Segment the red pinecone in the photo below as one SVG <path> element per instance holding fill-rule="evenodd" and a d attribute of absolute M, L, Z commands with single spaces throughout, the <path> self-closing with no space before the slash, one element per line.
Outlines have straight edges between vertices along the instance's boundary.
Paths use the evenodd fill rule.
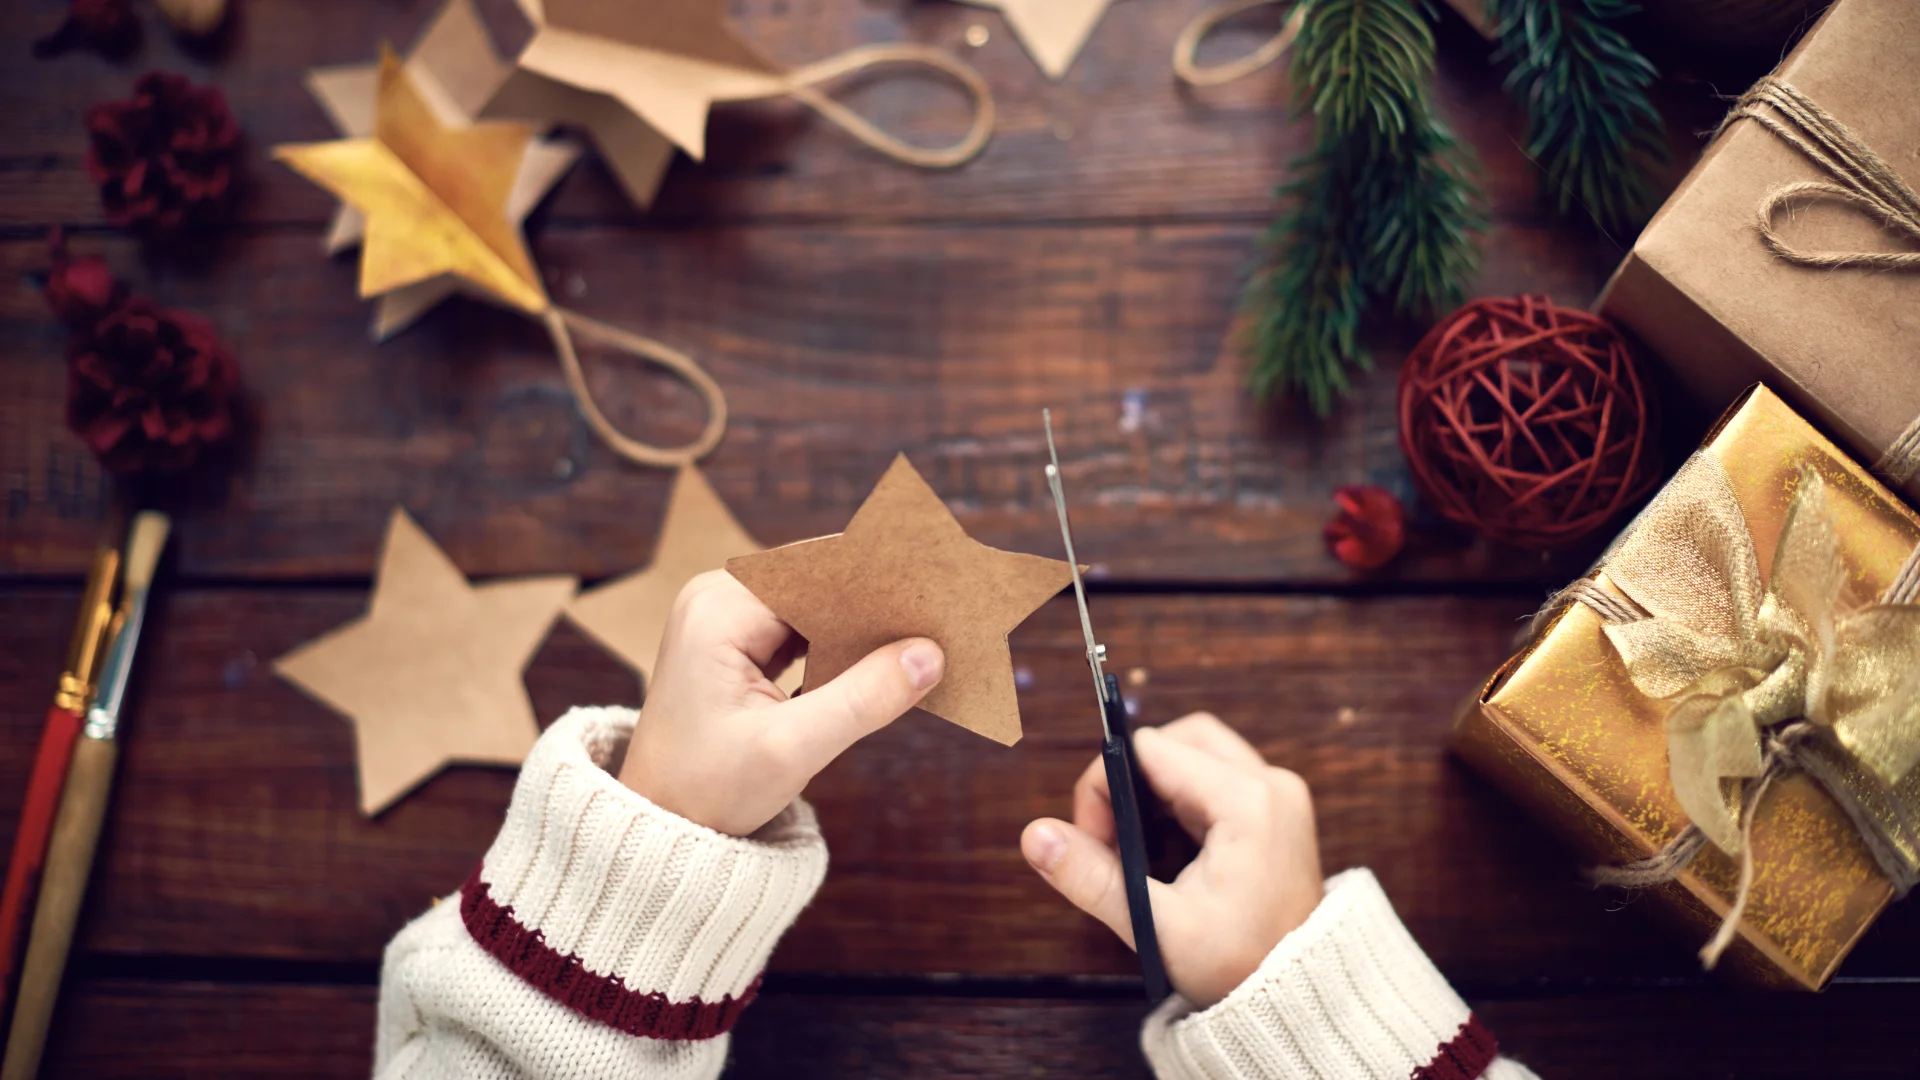
<path fill-rule="evenodd" d="M 113 224 L 153 234 L 167 234 L 214 225 L 227 218 L 232 206 L 240 130 L 219 87 L 196 86 L 180 75 L 151 71 L 137 81 L 132 99 L 96 104 L 85 117 L 90 143 L 86 160 L 92 177 L 99 185 L 103 208 Z"/>
<path fill-rule="evenodd" d="M 1404 547 L 1406 539 L 1406 516 L 1404 507 L 1393 494 L 1377 486 L 1348 484 L 1337 489 L 1333 495 L 1340 512 L 1325 527 L 1324 538 L 1330 554 L 1347 566 L 1360 570 L 1375 570 L 1392 560 Z"/>
<path fill-rule="evenodd" d="M 158 307 L 141 297 L 123 301 L 90 326 L 77 331 L 68 344 L 68 423 L 112 473 L 177 472 L 194 464 L 206 448 L 225 439 L 234 431 L 238 376 L 237 364 L 208 322 L 190 313 Z"/>

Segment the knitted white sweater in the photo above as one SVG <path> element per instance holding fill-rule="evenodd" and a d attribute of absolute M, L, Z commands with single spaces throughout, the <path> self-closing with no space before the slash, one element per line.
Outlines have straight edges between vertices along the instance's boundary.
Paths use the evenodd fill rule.
<path fill-rule="evenodd" d="M 632 709 L 576 709 L 549 728 L 524 764 L 502 831 L 467 885 L 401 930 L 385 951 L 374 1072 L 380 1078 L 713 1078 L 726 1061 L 728 1032 L 753 995 L 773 945 L 817 890 L 826 870 L 826 850 L 811 809 L 800 801 L 748 840 L 725 836 L 665 812 L 614 779 L 636 720 Z M 1530 1080 L 1532 1073 L 1496 1055 L 1494 1042 L 1405 931 L 1370 872 L 1355 869 L 1328 880 L 1326 897 L 1306 923 L 1283 940 L 1249 980 L 1216 1006 L 1199 1012 L 1176 995 L 1148 1017 L 1141 1040 L 1160 1080 L 1265 1080 L 1271 1078 L 1418 1080 Z"/>

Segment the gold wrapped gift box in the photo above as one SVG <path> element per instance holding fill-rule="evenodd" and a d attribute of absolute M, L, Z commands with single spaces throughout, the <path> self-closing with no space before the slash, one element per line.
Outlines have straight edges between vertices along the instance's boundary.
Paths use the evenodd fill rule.
<path fill-rule="evenodd" d="M 1462 713 L 1453 732 L 1454 751 L 1578 846 L 1581 856 L 1598 865 L 1628 863 L 1657 853 L 1690 825 L 1671 784 L 1664 706 L 1636 689 L 1598 614 L 1581 603 L 1561 609 L 1523 651 L 1502 667 Z M 1755 881 L 1733 944 L 1720 963 L 1724 970 L 1767 985 L 1819 989 L 1891 898 L 1891 887 L 1843 810 L 1805 774 L 1793 774 L 1773 783 L 1751 826 Z M 1822 477 L 1847 579 L 1847 597 L 1867 601 L 1887 590 L 1920 539 L 1920 518 L 1773 394 L 1756 387 L 1716 426 L 1707 443 L 1723 464 L 1763 568 L 1771 567 L 1776 540 L 1804 468 Z M 1738 861 L 1709 845 L 1684 873 L 1649 891 L 1697 943 L 1710 938 L 1731 906 L 1739 875 Z M 1604 557 L 1593 577 L 1606 585 Z"/>

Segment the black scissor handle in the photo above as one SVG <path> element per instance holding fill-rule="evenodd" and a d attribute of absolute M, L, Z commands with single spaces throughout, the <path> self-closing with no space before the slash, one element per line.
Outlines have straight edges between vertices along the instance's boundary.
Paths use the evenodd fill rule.
<path fill-rule="evenodd" d="M 1157 940 L 1148 889 L 1148 851 L 1142 802 L 1153 797 L 1141 780 L 1133 759 L 1130 729 L 1116 678 L 1109 673 L 1105 678 L 1107 692 L 1105 706 L 1107 729 L 1102 755 L 1109 784 L 1131 924 L 1147 998 L 1156 1002 L 1166 997 L 1170 990 Z"/>

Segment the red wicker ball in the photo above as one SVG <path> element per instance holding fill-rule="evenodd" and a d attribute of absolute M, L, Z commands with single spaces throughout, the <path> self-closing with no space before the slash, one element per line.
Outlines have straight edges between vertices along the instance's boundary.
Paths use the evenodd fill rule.
<path fill-rule="evenodd" d="M 1571 545 L 1602 527 L 1648 492 L 1659 477 L 1652 402 L 1625 339 L 1609 323 L 1589 313 L 1556 305 L 1542 296 L 1476 300 L 1448 316 L 1426 335 L 1406 361 L 1399 387 L 1399 435 L 1416 487 L 1439 514 L 1488 538 L 1530 549 L 1551 550 Z"/>

